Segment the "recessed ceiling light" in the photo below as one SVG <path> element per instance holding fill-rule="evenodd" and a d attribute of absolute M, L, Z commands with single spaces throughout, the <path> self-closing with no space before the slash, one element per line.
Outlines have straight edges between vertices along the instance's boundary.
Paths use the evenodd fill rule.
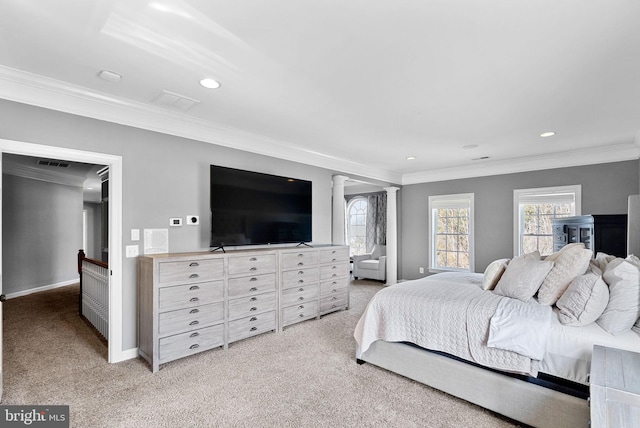
<path fill-rule="evenodd" d="M 405 158 L 408 160 L 414 160 L 417 158 L 414 156 L 409 156 Z"/>
<path fill-rule="evenodd" d="M 544 138 L 554 136 L 555 134 L 555 132 L 551 131 L 547 132 L 545 132 L 541 134 L 540 133 L 540 137 Z"/>
<path fill-rule="evenodd" d="M 202 86 L 209 89 L 216 89 L 220 87 L 221 85 L 219 82 L 211 78 L 205 78 L 200 81 L 201 86 Z"/>
<path fill-rule="evenodd" d="M 480 147 L 476 144 L 468 144 L 470 145 L 466 145 L 461 148 L 465 149 L 474 149 Z"/>
<path fill-rule="evenodd" d="M 106 70 L 102 70 L 98 75 L 100 78 L 106 81 L 117 83 L 118 82 L 123 78 L 120 74 L 110 71 Z"/>

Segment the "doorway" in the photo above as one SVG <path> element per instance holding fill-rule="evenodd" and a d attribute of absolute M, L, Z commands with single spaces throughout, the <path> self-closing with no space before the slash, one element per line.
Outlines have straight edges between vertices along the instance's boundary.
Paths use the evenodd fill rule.
<path fill-rule="evenodd" d="M 112 363 L 128 359 L 135 355 L 135 349 L 124 352 L 122 345 L 122 256 L 121 252 L 122 244 L 122 157 L 120 156 L 22 142 L 17 141 L 0 139 L 0 161 L 3 154 L 7 153 L 28 156 L 42 157 L 94 164 L 107 165 L 109 169 L 109 191 L 108 226 L 110 231 L 108 241 L 109 254 L 108 259 L 110 273 L 109 280 L 109 317 L 108 342 L 108 361 Z M 0 261 L 0 291 L 2 284 L 2 265 Z M 4 249 L 0 246 L 0 260 Z M 0 227 L 0 243 L 2 242 L 2 232 Z M 0 193 L 2 190 L 2 185 L 0 180 Z M 0 198 L 0 209 L 2 203 Z"/>

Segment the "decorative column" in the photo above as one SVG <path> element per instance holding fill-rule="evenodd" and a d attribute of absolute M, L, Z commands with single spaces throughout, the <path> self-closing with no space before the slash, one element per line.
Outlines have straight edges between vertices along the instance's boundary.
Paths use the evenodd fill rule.
<path fill-rule="evenodd" d="M 394 285 L 397 281 L 397 202 L 396 198 L 399 187 L 388 187 L 384 188 L 387 193 L 386 245 L 386 254 L 387 258 L 386 273 L 386 285 Z"/>
<path fill-rule="evenodd" d="M 348 177 L 340 175 L 335 175 L 332 177 L 333 183 L 333 192 L 332 215 L 332 243 L 335 245 L 345 245 L 345 207 L 344 188 L 344 184 Z"/>

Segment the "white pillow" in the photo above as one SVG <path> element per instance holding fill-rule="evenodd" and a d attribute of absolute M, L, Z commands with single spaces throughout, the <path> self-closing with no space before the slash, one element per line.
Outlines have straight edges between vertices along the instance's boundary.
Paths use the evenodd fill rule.
<path fill-rule="evenodd" d="M 509 263 L 505 271 L 494 290 L 495 294 L 513 298 L 526 302 L 531 299 L 538 289 L 546 276 L 553 267 L 554 262 L 550 261 L 537 260 L 526 256 L 514 257 Z"/>
<path fill-rule="evenodd" d="M 576 277 L 585 273 L 592 257 L 592 251 L 584 248 L 584 244 L 564 246 L 558 253 L 550 256 L 554 263 L 553 269 L 549 273 L 544 280 L 538 292 L 538 303 L 545 305 L 553 305 L 560 297 Z"/>
<path fill-rule="evenodd" d="M 508 263 L 510 259 L 506 258 L 496 260 L 489 265 L 485 270 L 483 278 L 483 290 L 493 290 L 506 269 Z"/>
<path fill-rule="evenodd" d="M 609 301 L 609 290 L 599 271 L 590 271 L 583 275 L 576 277 L 558 300 L 556 305 L 560 310 L 559 319 L 562 324 L 573 326 L 583 326 L 591 323 L 597 320 L 604 311 Z"/>
<path fill-rule="evenodd" d="M 632 254 L 627 256 L 626 260 L 633 264 L 638 268 L 640 269 L 640 258 Z M 633 327 L 632 326 L 632 330 L 638 333 L 640 333 L 640 317 L 635 323 Z"/>
<path fill-rule="evenodd" d="M 598 325 L 613 335 L 618 335 L 630 330 L 640 316 L 640 272 L 633 264 L 621 258 L 618 258 L 608 263 L 604 272 L 603 277 L 609 288 L 609 301 L 604 312 L 597 320 Z"/>

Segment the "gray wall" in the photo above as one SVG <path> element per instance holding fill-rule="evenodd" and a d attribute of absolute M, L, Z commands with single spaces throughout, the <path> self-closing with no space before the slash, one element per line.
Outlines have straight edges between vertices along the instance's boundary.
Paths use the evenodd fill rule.
<path fill-rule="evenodd" d="M 82 209 L 83 199 L 82 188 L 51 183 L 3 174 L 2 234 L 3 238 L 3 293 L 8 294 L 39 287 L 77 280 L 77 253 L 82 244 Z"/>
<path fill-rule="evenodd" d="M 101 203 L 89 202 L 84 201 L 83 208 L 87 213 L 87 248 L 84 248 L 86 257 L 101 260 L 101 219 L 102 215 L 101 208 L 102 210 Z"/>
<path fill-rule="evenodd" d="M 209 237 L 209 165 L 213 164 L 313 180 L 313 221 L 312 230 L 314 243 L 329 243 L 331 239 L 331 171 L 297 163 L 148 131 L 7 101 L 0 99 L 0 138 L 25 142 L 119 155 L 123 158 L 123 245 L 143 244 L 130 241 L 130 229 L 168 228 L 169 217 L 183 217 L 190 214 L 199 214 L 201 222 L 200 227 L 169 228 L 169 247 L 171 252 L 184 252 L 208 249 Z M 136 258 L 123 258 L 123 349 L 136 348 Z"/>
<path fill-rule="evenodd" d="M 581 184 L 582 188 L 582 214 L 626 214 L 628 195 L 637 194 L 640 186 L 638 160 L 622 162 L 547 170 L 514 174 L 410 185 L 403 186 L 401 192 L 400 207 L 401 241 L 401 256 L 399 266 L 399 278 L 413 279 L 425 276 L 429 265 L 428 197 L 432 195 L 463 193 L 475 193 L 475 272 L 481 272 L 495 259 L 513 256 L 513 189 L 520 189 Z M 419 267 L 425 267 L 425 274 L 419 274 Z"/>

